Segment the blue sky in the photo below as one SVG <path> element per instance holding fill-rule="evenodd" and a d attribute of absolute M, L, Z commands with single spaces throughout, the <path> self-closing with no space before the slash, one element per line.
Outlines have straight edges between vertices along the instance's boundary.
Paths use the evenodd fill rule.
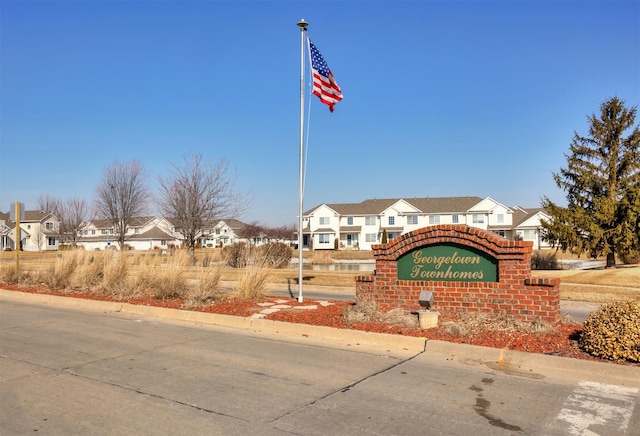
<path fill-rule="evenodd" d="M 352 203 L 371 198 L 469 196 L 491 197 L 509 206 L 538 207 L 543 195 L 563 204 L 564 197 L 551 176 L 563 166 L 574 132 L 588 134 L 587 115 L 598 113 L 601 102 L 616 95 L 635 107 L 640 101 L 640 1 L 135 1 L 0 1 L 0 210 L 7 212 L 15 200 L 36 209 L 39 195 L 92 200 L 104 169 L 114 161 L 141 160 L 153 191 L 159 177 L 186 154 L 199 153 L 215 161 L 226 159 L 237 174 L 236 189 L 251 198 L 251 206 L 240 219 L 275 226 L 297 223 L 300 105 L 300 32 L 296 24 L 302 17 L 310 23 L 307 33 L 327 61 L 345 97 L 332 114 L 316 97 L 312 98 L 304 210 L 322 203 Z"/>

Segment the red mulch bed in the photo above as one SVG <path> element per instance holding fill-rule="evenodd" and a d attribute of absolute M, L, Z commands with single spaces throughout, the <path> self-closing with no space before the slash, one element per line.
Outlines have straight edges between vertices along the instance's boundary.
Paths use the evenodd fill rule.
<path fill-rule="evenodd" d="M 341 316 L 345 307 L 354 303 L 343 301 L 333 301 L 331 305 L 323 306 L 312 300 L 305 300 L 302 304 L 291 297 L 286 303 L 290 308 L 267 315 L 266 319 L 288 322 L 347 329 L 347 328 L 371 332 L 412 336 L 444 341 L 535 353 L 636 366 L 640 367 L 640 364 L 613 362 L 592 356 L 578 348 L 577 343 L 582 328 L 580 324 L 558 326 L 554 333 L 546 334 L 494 331 L 462 336 L 451 335 L 438 327 L 427 329 L 410 329 L 382 323 L 365 323 L 348 326 Z M 204 312 L 246 317 L 262 311 L 265 307 L 257 304 L 286 299 L 273 297 L 260 300 L 228 300 L 202 309 L 191 309 Z M 106 301 L 115 301 L 111 298 L 87 292 L 62 293 L 40 288 L 27 288 L 3 285 L 4 289 L 33 293 L 54 295 Z M 179 309 L 184 301 L 178 299 L 159 300 L 152 297 L 146 297 L 122 301 L 127 303 Z M 317 304 L 317 310 L 296 309 L 296 306 L 307 306 Z M 453 318 L 441 314 L 439 320 L 440 324 Z"/>

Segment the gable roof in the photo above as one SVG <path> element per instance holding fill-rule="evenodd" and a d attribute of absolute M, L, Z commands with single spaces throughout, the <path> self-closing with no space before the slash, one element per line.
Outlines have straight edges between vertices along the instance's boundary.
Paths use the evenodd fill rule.
<path fill-rule="evenodd" d="M 542 214 L 548 216 L 544 208 L 524 208 L 517 206 L 512 209 L 514 210 L 513 219 L 513 226 L 516 227 L 522 224 L 529 219 L 533 218 L 537 214 Z"/>
<path fill-rule="evenodd" d="M 53 218 L 57 219 L 57 217 L 51 213 L 38 210 L 28 210 L 24 212 L 24 218 L 20 223 L 33 222 L 40 222 L 44 220 L 49 218 Z M 16 222 L 10 221 L 11 212 L 0 212 L 0 221 L 4 220 L 6 225 L 10 226 L 12 223 L 14 227 Z"/>
<path fill-rule="evenodd" d="M 40 222 L 48 218 L 53 216 L 53 214 L 44 211 L 38 210 L 33 210 L 29 211 L 25 211 L 25 219 L 20 222 Z"/>

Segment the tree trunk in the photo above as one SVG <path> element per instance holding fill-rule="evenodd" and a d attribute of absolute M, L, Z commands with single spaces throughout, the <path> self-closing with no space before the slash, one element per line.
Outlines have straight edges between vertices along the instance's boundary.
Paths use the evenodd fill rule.
<path fill-rule="evenodd" d="M 615 253 L 611 252 L 612 253 L 608 253 L 606 257 L 606 268 L 614 267 L 616 266 L 615 259 Z"/>

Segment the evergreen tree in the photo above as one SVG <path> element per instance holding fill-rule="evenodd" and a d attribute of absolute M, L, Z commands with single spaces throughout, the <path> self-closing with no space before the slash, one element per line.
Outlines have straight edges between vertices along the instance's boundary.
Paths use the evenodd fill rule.
<path fill-rule="evenodd" d="M 615 97 L 601 103 L 599 119 L 595 114 L 588 117 L 590 124 L 589 135 L 584 137 L 575 132 L 570 148 L 570 154 L 565 154 L 568 166 L 553 174 L 557 186 L 566 192 L 567 207 L 560 207 L 544 196 L 542 205 L 551 217 L 551 221 L 542 223 L 543 238 L 561 249 L 579 255 L 587 252 L 593 259 L 604 254 L 607 267 L 615 266 L 615 254 L 634 257 L 640 253 L 640 127 L 634 125 L 637 107 L 626 108 L 623 100 Z M 632 129 L 627 137 L 622 136 L 628 129 Z"/>

